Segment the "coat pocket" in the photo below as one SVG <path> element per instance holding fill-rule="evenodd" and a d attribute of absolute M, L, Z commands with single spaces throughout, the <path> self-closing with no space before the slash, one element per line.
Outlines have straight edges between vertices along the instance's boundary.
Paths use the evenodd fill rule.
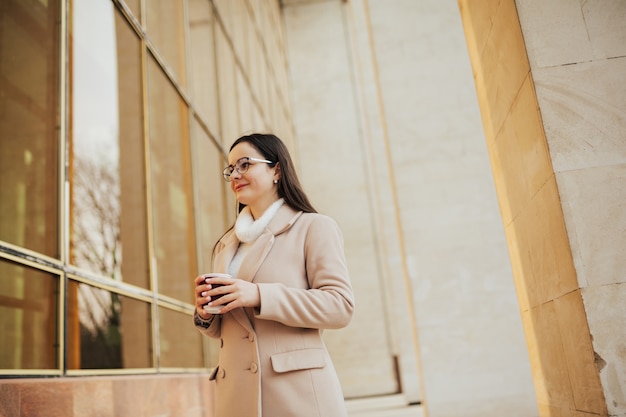
<path fill-rule="evenodd" d="M 311 348 L 275 354 L 270 357 L 273 370 L 278 373 L 282 373 L 299 370 L 320 368 L 324 368 L 326 365 L 326 357 L 324 349 L 315 348 Z"/>

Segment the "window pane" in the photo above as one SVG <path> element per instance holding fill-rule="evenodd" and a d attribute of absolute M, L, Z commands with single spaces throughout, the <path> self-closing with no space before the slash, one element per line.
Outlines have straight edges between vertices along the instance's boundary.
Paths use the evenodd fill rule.
<path fill-rule="evenodd" d="M 190 315 L 171 310 L 164 308 L 159 308 L 160 351 L 159 367 L 164 368 L 199 368 L 203 367 L 202 348 L 202 335 L 195 329 Z"/>
<path fill-rule="evenodd" d="M 59 355 L 58 320 L 58 308 L 59 276 L 0 259 L 0 327 L 3 341 L 0 345 L 0 369 L 55 369 L 59 367 L 58 359 Z"/>
<path fill-rule="evenodd" d="M 149 58 L 148 68 L 149 92 L 150 159 L 154 238 L 159 293 L 187 302 L 193 302 L 192 281 L 195 275 L 195 246 L 192 228 L 190 180 L 191 176 L 189 160 L 190 155 L 188 137 L 188 108 L 154 60 Z"/>
<path fill-rule="evenodd" d="M 226 213 L 228 209 L 225 204 L 225 194 L 232 194 L 226 186 L 227 183 L 223 180 L 222 171 L 227 164 L 217 147 L 209 139 L 194 119 L 194 138 L 195 142 L 194 163 L 195 170 L 194 177 L 196 179 L 198 199 L 198 227 L 201 258 L 199 267 L 201 268 L 200 273 L 211 272 L 212 264 L 211 260 L 213 247 L 221 235 L 225 232 L 228 219 Z"/>
<path fill-rule="evenodd" d="M 221 126 L 222 144 L 225 148 L 229 148 L 232 143 L 238 136 L 239 132 L 238 112 L 235 75 L 236 71 L 235 59 L 231 48 L 226 37 L 219 26 L 215 30 L 216 36 L 216 51 L 219 58 L 217 64 L 218 68 L 217 70 L 219 82 L 218 85 L 218 93 L 220 106 Z"/>
<path fill-rule="evenodd" d="M 108 0 L 75 0 L 74 5 L 73 79 L 72 152 L 72 262 L 81 267 L 114 279 L 123 280 L 145 288 L 149 287 L 148 273 L 146 203 L 141 80 L 141 43 L 124 19 Z"/>
<path fill-rule="evenodd" d="M 69 281 L 68 296 L 68 321 L 67 325 L 68 339 L 68 369 L 102 369 L 143 368 L 152 367 L 152 356 L 150 304 L 142 301 L 73 281 Z"/>
<path fill-rule="evenodd" d="M 59 11 L 58 1 L 53 0 L 46 2 L 11 2 L 3 7 L 0 16 L 0 130 L 0 219 L 0 239 L 54 257 L 58 257 L 58 153 L 57 122 L 60 118 L 58 104 L 58 68 L 59 40 L 58 27 Z"/>
<path fill-rule="evenodd" d="M 147 29 L 148 37 L 157 48 L 159 55 L 165 59 L 168 66 L 173 70 L 178 81 L 182 86 L 186 86 L 185 67 L 185 56 L 184 33 L 183 0 L 169 0 L 167 1 L 146 1 L 146 7 Z"/>
<path fill-rule="evenodd" d="M 216 73 L 215 66 L 215 53 L 213 43 L 213 27 L 214 23 L 211 4 L 205 0 L 189 0 L 189 14 L 190 18 L 189 25 L 191 51 L 190 56 L 193 86 L 191 93 L 198 112 L 213 134 L 217 135 L 219 128 Z"/>
<path fill-rule="evenodd" d="M 138 22 L 141 22 L 140 4 L 140 0 L 123 0 L 129 8 L 134 16 Z"/>

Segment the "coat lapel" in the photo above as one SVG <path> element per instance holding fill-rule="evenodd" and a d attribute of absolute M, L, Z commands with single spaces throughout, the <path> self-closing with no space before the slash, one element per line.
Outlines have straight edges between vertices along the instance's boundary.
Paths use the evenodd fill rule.
<path fill-rule="evenodd" d="M 221 241 L 221 249 L 217 251 L 214 264 L 215 268 L 215 272 L 226 273 L 228 272 L 228 266 L 232 260 L 238 248 L 239 242 L 234 233 L 231 229 L 224 237 Z"/>
<path fill-rule="evenodd" d="M 285 204 L 278 211 L 268 226 L 252 245 L 245 257 L 240 267 L 237 278 L 244 279 L 253 283 L 256 273 L 269 253 L 275 241 L 275 236 L 289 229 L 302 213 L 294 210 Z M 222 240 L 222 248 L 217 255 L 215 261 L 215 265 L 218 269 L 218 272 L 228 272 L 228 266 L 232 260 L 237 250 L 239 243 L 234 231 L 230 231 Z M 239 308 L 230 312 L 237 321 L 248 331 L 253 332 L 253 327 L 244 309 Z"/>

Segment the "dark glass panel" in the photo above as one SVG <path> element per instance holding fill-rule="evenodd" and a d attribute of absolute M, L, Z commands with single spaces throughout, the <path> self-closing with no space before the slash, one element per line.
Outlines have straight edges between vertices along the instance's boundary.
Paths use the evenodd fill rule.
<path fill-rule="evenodd" d="M 0 259 L 0 326 L 2 337 L 0 345 L 0 369 L 58 369 L 59 347 L 58 327 L 59 317 L 58 312 L 59 276 L 12 262 Z"/>
<path fill-rule="evenodd" d="M 58 234 L 58 192 L 59 174 L 58 160 L 59 150 L 58 143 L 59 99 L 58 94 L 59 72 L 59 2 L 51 0 L 47 2 L 4 0 L 0 8 L 0 103 L 0 220 L 0 239 L 18 246 L 25 247 L 52 257 L 59 257 Z"/>
<path fill-rule="evenodd" d="M 71 214 L 72 224 L 71 245 L 72 263 L 96 273 L 147 288 L 149 284 L 148 268 L 146 191 L 144 153 L 141 60 L 141 43 L 121 14 L 109 0 L 74 0 L 72 71 L 72 123 L 71 148 L 72 198 Z"/>
<path fill-rule="evenodd" d="M 102 369 L 147 368 L 152 366 L 151 317 L 149 303 L 131 298 L 112 292 L 74 281 L 69 281 L 68 296 L 68 322 L 67 326 L 68 340 L 68 369 Z"/>
<path fill-rule="evenodd" d="M 148 88 L 150 131 L 150 159 L 154 238 L 158 283 L 158 292 L 186 302 L 193 302 L 192 282 L 196 272 L 195 251 L 196 251 L 193 233 L 190 157 L 188 123 L 188 108 L 160 68 L 152 58 L 148 60 Z"/>
<path fill-rule="evenodd" d="M 181 313 L 176 311 L 161 307 L 159 310 L 160 349 L 159 362 L 159 367 L 164 368 L 200 368 L 204 366 L 203 361 L 202 334 L 194 328 L 191 315 Z"/>

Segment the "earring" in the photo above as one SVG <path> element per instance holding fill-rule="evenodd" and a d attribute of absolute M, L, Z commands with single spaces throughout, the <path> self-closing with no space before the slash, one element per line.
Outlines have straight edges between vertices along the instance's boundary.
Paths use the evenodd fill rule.
<path fill-rule="evenodd" d="M 278 180 L 276 179 L 274 179 L 273 183 L 276 184 L 278 183 Z"/>

